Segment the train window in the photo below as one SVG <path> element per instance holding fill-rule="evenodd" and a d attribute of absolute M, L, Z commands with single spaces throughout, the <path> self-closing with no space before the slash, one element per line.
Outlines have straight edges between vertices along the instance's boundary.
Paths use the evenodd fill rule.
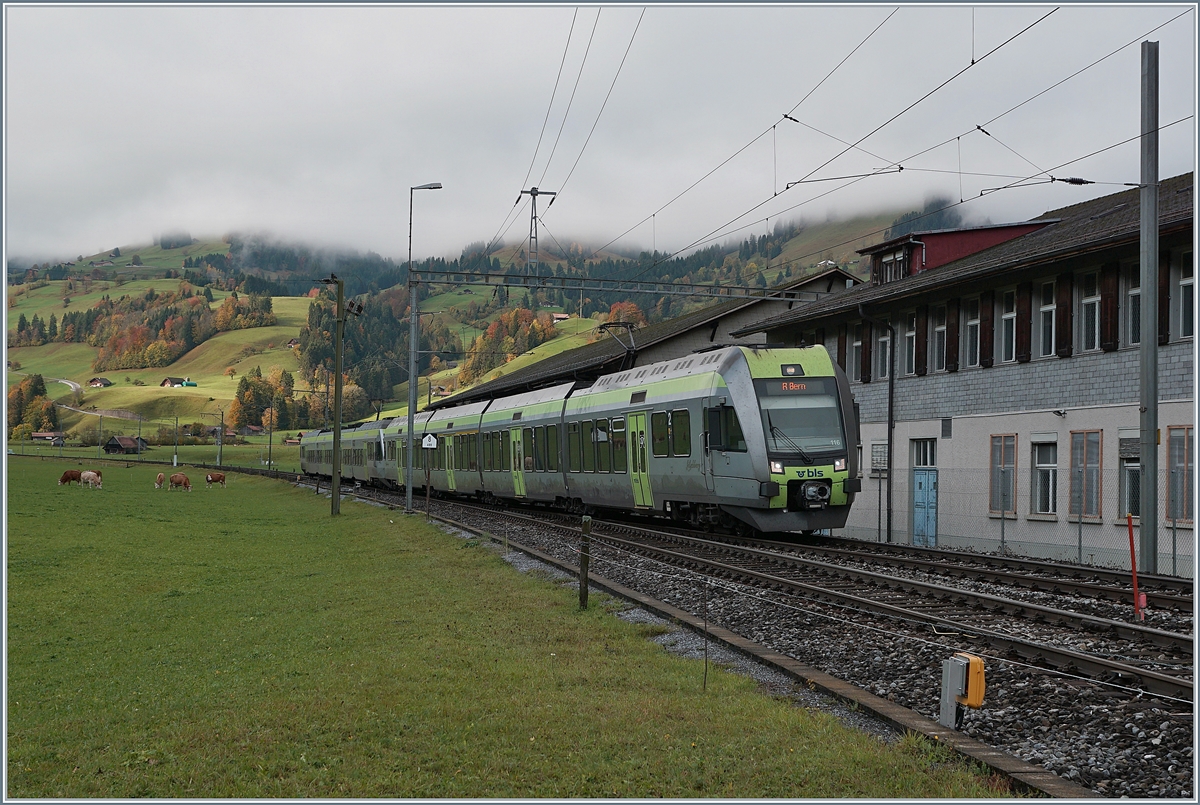
<path fill-rule="evenodd" d="M 651 416 L 651 432 L 652 452 L 655 457 L 664 457 L 668 455 L 669 435 L 668 412 L 654 412 Z"/>
<path fill-rule="evenodd" d="M 486 432 L 481 434 L 481 461 L 482 465 L 481 469 L 484 471 L 490 471 L 493 465 L 492 444 L 491 438 L 492 434 Z"/>
<path fill-rule="evenodd" d="M 611 423 L 612 463 L 614 472 L 623 473 L 627 472 L 627 448 L 625 422 L 624 418 L 614 418 Z"/>
<path fill-rule="evenodd" d="M 547 469 L 555 473 L 559 468 L 559 437 L 557 425 L 550 425 L 546 427 L 547 441 Z"/>
<path fill-rule="evenodd" d="M 522 432 L 522 455 L 524 467 L 518 468 L 524 471 L 529 472 L 534 470 L 534 461 L 533 428 L 524 428 Z"/>
<path fill-rule="evenodd" d="M 580 424 L 576 422 L 567 423 L 567 437 L 568 467 L 571 472 L 581 472 L 580 439 Z"/>
<path fill-rule="evenodd" d="M 728 406 L 720 406 L 715 408 L 707 409 L 709 429 L 709 448 L 723 451 L 746 452 L 747 448 L 743 432 L 736 414 L 733 408 Z"/>
<path fill-rule="evenodd" d="M 547 466 L 546 457 L 546 439 L 545 426 L 537 426 L 534 431 L 534 444 L 535 470 L 539 472 L 545 471 Z"/>
<path fill-rule="evenodd" d="M 595 424 L 595 431 L 597 471 L 607 473 L 611 471 L 611 456 L 609 436 L 609 424 L 607 419 L 598 419 Z"/>
<path fill-rule="evenodd" d="M 512 471 L 511 448 L 511 433 L 508 431 L 503 431 L 499 434 L 500 440 L 502 461 L 501 468 L 504 471 Z"/>
<path fill-rule="evenodd" d="M 593 426 L 592 421 L 585 421 L 581 423 L 582 427 L 581 441 L 582 445 L 582 470 L 585 472 L 594 472 L 595 468 L 594 457 Z"/>
<path fill-rule="evenodd" d="M 473 471 L 478 471 L 478 453 L 479 433 L 469 435 L 467 449 L 468 468 Z"/>
<path fill-rule="evenodd" d="M 691 451 L 690 438 L 690 414 L 685 408 L 671 412 L 671 452 L 673 456 L 685 457 L 690 456 Z"/>

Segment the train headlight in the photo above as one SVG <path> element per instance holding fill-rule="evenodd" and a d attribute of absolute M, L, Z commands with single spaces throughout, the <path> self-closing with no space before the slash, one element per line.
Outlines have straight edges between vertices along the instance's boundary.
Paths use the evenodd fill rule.
<path fill-rule="evenodd" d="M 770 472 L 777 474 L 782 474 L 784 471 L 783 463 L 780 461 L 770 461 Z"/>
<path fill-rule="evenodd" d="M 838 458 L 840 459 L 835 459 L 834 466 L 834 471 L 844 471 L 846 468 L 846 458 Z"/>

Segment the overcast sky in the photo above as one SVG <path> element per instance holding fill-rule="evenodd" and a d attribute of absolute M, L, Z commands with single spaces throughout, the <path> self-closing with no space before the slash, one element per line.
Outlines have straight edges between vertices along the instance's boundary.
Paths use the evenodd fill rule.
<path fill-rule="evenodd" d="M 186 230 L 196 237 L 242 231 L 371 251 L 403 260 L 408 248 L 409 186 L 441 181 L 445 189 L 415 193 L 413 256 L 456 256 L 469 242 L 528 238 L 529 209 L 513 205 L 523 188 L 560 192 L 551 208 L 539 197 L 542 249 L 557 241 L 676 251 L 704 242 L 761 234 L 778 218 L 817 220 L 883 209 L 916 207 L 935 194 L 968 201 L 959 208 L 969 222 L 1010 222 L 1115 191 L 1139 178 L 1141 41 L 1160 42 L 1160 119 L 1161 177 L 1195 170 L 1196 5 L 1022 6 L 504 6 L 8 6 L 4 7 L 5 245 L 7 257 L 63 259 L 150 241 L 162 231 Z M 1027 176 L 1080 176 L 1099 183 L 1084 187 L 1047 183 L 980 194 Z M 889 170 L 870 179 L 812 181 Z"/>

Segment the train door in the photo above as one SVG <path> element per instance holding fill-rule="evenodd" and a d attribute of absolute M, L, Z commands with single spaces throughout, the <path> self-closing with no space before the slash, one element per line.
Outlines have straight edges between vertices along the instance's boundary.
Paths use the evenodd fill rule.
<path fill-rule="evenodd" d="M 713 453 L 710 447 L 713 437 L 711 431 L 710 418 L 708 413 L 710 409 L 714 408 L 718 405 L 717 401 L 710 399 L 705 399 L 701 410 L 700 425 L 703 448 L 701 452 L 701 470 L 707 491 L 711 492 L 715 491 Z"/>
<path fill-rule="evenodd" d="M 458 435 L 452 435 L 443 440 L 445 452 L 445 466 L 447 490 L 451 492 L 456 492 L 455 474 L 454 471 L 456 464 L 458 449 L 461 443 Z"/>
<path fill-rule="evenodd" d="M 635 507 L 642 508 L 652 508 L 654 504 L 647 464 L 648 444 L 646 413 L 629 413 L 628 421 L 629 468 L 634 497 Z"/>
<path fill-rule="evenodd" d="M 913 544 L 917 546 L 937 547 L 937 502 L 938 472 L 936 468 L 936 439 L 924 439 L 912 441 L 912 451 L 913 481 L 912 486 Z"/>
<path fill-rule="evenodd" d="M 515 497 L 526 497 L 526 487 L 524 475 L 524 453 L 522 443 L 522 429 L 518 427 L 512 427 L 509 432 L 512 456 L 512 474 Z"/>

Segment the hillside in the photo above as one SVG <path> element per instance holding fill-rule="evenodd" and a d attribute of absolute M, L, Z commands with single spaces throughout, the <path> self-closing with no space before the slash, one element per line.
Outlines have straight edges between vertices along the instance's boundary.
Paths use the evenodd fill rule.
<path fill-rule="evenodd" d="M 235 287 L 255 276 L 291 293 L 306 294 L 318 287 L 313 279 L 335 268 L 347 284 L 347 295 L 370 299 L 387 287 L 392 299 L 380 312 L 404 326 L 406 268 L 374 254 L 344 254 L 235 236 L 208 238 L 165 249 L 160 245 L 131 245 L 94 255 L 80 255 L 69 263 L 40 266 L 40 279 L 8 287 L 10 328 L 21 315 L 46 321 L 65 312 L 87 310 L 105 297 L 177 291 L 183 276 L 208 287 L 214 311 Z M 41 346 L 9 348 L 8 354 L 23 370 L 82 384 L 101 373 L 115 384 L 105 389 L 83 389 L 87 407 L 129 409 L 150 417 L 192 416 L 225 408 L 233 401 L 238 379 L 254 368 L 280 367 L 296 375 L 298 388 L 302 388 L 299 356 L 285 344 L 301 335 L 308 322 L 311 298 L 274 294 L 275 325 L 218 333 L 164 368 L 95 372 L 91 367 L 98 350 L 85 344 L 52 342 Z M 567 258 L 542 250 L 543 269 L 558 276 L 619 278 L 633 276 L 672 281 L 773 285 L 816 271 L 819 261 L 833 261 L 856 272 L 859 248 L 879 241 L 898 215 L 896 211 L 838 221 L 776 225 L 772 232 L 675 258 L 643 254 L 635 260 L 613 253 L 591 254 L 582 245 L 569 244 Z M 439 332 L 440 366 L 431 373 L 425 357 L 421 372 L 447 391 L 457 388 L 458 363 L 475 339 L 506 310 L 525 306 L 541 312 L 568 312 L 572 318 L 558 324 L 559 336 L 476 378 L 476 384 L 583 344 L 616 302 L 635 301 L 651 322 L 679 315 L 711 302 L 680 297 L 641 297 L 599 292 L 572 299 L 553 289 L 538 291 L 436 285 L 423 291 L 421 309 L 434 314 L 423 318 L 422 332 Z M 405 381 L 388 387 L 394 402 L 385 404 L 384 413 L 401 413 L 407 408 L 407 343 L 396 343 L 387 360 Z M 518 273 L 526 256 L 520 246 L 507 246 L 488 255 L 489 270 Z M 465 252 L 462 260 L 431 259 L 417 265 L 423 270 L 462 270 L 482 264 L 483 257 Z M 196 387 L 164 389 L 158 386 L 165 376 L 190 377 Z M 49 383 L 48 394 L 63 403 L 73 397 L 69 386 Z M 46 272 L 53 268 L 68 274 L 72 279 L 46 281 Z M 423 376 L 419 386 L 423 406 L 430 385 Z M 9 372 L 9 387 L 21 378 Z M 67 424 L 83 415 L 66 414 Z"/>

